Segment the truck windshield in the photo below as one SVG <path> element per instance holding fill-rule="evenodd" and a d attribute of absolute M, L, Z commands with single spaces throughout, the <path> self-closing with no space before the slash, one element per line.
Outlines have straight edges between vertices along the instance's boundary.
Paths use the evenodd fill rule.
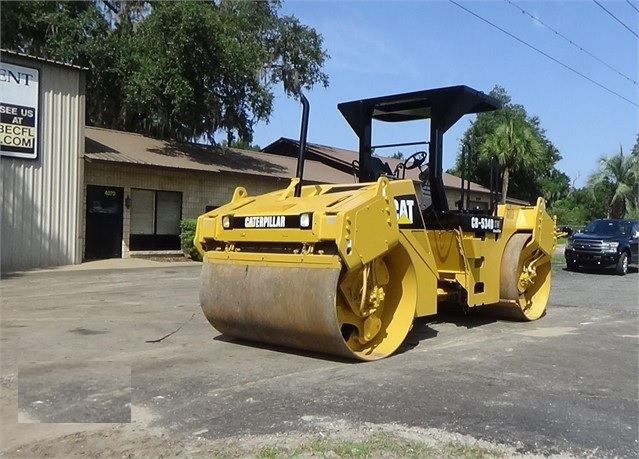
<path fill-rule="evenodd" d="M 624 233 L 622 226 L 622 222 L 605 220 L 598 220 L 592 222 L 586 226 L 582 232 L 588 234 L 606 235 L 611 236 L 619 235 Z"/>

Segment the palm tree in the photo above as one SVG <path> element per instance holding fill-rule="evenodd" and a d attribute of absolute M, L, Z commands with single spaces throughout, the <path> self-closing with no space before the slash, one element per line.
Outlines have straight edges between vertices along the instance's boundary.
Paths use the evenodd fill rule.
<path fill-rule="evenodd" d="M 619 153 L 608 157 L 602 157 L 600 160 L 599 170 L 591 175 L 588 179 L 587 183 L 589 187 L 605 182 L 612 184 L 614 193 L 608 205 L 608 217 L 613 218 L 624 218 L 627 214 L 636 212 L 637 188 L 637 183 L 639 179 L 639 162 L 635 155 L 624 156 L 622 147 L 620 147 Z"/>
<path fill-rule="evenodd" d="M 480 156 L 488 161 L 492 156 L 496 157 L 501 169 L 502 185 L 501 202 L 505 204 L 509 183 L 509 179 L 511 172 L 534 165 L 539 159 L 543 152 L 543 145 L 526 122 L 513 114 L 509 114 L 493 131 L 484 138 L 479 148 Z"/>

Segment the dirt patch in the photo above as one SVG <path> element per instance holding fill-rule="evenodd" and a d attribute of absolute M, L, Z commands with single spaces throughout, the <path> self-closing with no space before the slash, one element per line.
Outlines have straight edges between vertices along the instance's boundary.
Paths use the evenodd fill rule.
<path fill-rule="evenodd" d="M 435 458 L 443 457 L 458 458 L 522 458 L 530 459 L 544 457 L 571 458 L 569 454 L 547 456 L 519 453 L 515 447 L 494 444 L 468 436 L 451 433 L 437 429 L 425 429 L 392 424 L 372 424 L 352 425 L 342 420 L 331 420 L 319 417 L 306 416 L 300 422 L 314 425 L 317 430 L 313 433 L 288 432 L 275 435 L 247 436 L 219 439 L 206 439 L 204 430 L 179 439 L 162 430 L 144 428 L 143 423 L 123 424 L 96 431 L 79 432 L 29 443 L 3 452 L 2 457 L 23 458 L 84 458 L 97 459 L 117 457 L 124 458 L 167 458 L 171 457 L 190 458 L 205 457 L 228 458 L 305 458 L 318 457 L 341 458 Z M 139 409 L 135 409 L 138 415 L 144 414 Z"/>

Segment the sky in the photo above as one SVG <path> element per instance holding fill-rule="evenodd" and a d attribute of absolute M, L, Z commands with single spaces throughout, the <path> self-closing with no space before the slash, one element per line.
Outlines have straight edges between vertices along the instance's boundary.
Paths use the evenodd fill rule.
<path fill-rule="evenodd" d="M 466 85 L 487 93 L 497 85 L 504 87 L 514 103 L 523 105 L 529 115 L 538 117 L 546 135 L 563 157 L 556 167 L 569 176 L 576 187 L 584 186 L 588 176 L 597 170 L 601 157 L 618 153 L 621 146 L 626 154 L 631 151 L 639 131 L 639 0 L 524 1 L 520 0 L 454 1 L 551 57 L 547 57 L 446 0 L 378 1 L 365 0 L 329 1 L 284 0 L 280 15 L 292 15 L 322 35 L 324 47 L 330 56 L 323 69 L 330 79 L 328 88 L 317 86 L 305 93 L 311 108 L 307 142 L 354 150 L 358 148 L 358 139 L 336 108 L 340 102 L 453 85 Z M 276 86 L 272 118 L 255 126 L 253 143 L 264 147 L 281 137 L 299 138 L 301 105 L 287 96 Z M 373 145 L 428 140 L 428 125 L 423 122 L 399 126 L 373 125 Z M 448 131 L 444 138 L 444 170 L 454 166 L 461 138 L 475 115 L 467 115 Z M 376 150 L 387 157 L 401 149 Z M 416 150 L 403 149 L 405 156 Z"/>

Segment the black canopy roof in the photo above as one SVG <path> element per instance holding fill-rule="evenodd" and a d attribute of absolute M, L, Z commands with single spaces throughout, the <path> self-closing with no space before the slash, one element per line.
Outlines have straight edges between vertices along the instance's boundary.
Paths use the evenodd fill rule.
<path fill-rule="evenodd" d="M 501 108 L 501 104 L 498 100 L 472 88 L 461 85 L 378 97 L 347 102 L 338 104 L 338 108 L 359 138 L 359 169 L 358 173 L 360 181 L 375 181 L 376 171 L 371 166 L 372 144 L 372 121 L 397 122 L 430 119 L 429 154 L 428 175 L 433 209 L 439 212 L 448 210 L 442 177 L 443 134 L 464 115 L 489 111 Z"/>
<path fill-rule="evenodd" d="M 371 119 L 389 122 L 397 122 L 418 120 L 431 118 L 439 128 L 445 131 L 464 115 L 489 111 L 498 109 L 502 106 L 498 100 L 472 88 L 463 85 L 431 89 L 346 102 L 338 104 L 338 108 L 354 131 L 359 135 Z"/>

